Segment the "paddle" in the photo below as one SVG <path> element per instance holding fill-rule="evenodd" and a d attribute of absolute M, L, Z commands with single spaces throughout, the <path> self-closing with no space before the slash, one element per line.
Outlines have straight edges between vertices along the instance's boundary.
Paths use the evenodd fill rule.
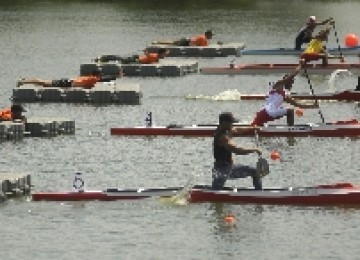
<path fill-rule="evenodd" d="M 306 62 L 303 67 L 304 69 L 304 73 L 307 79 L 311 92 L 311 93 L 315 98 L 315 94 L 310 80 L 309 76 L 307 72 L 306 66 Z M 318 114 L 319 112 L 319 114 L 323 124 L 325 123 L 325 120 L 322 112 L 320 108 L 318 100 L 316 98 L 315 101 L 316 103 L 319 107 Z"/>
<path fill-rule="evenodd" d="M 262 178 L 267 175 L 269 174 L 269 165 L 266 159 L 262 157 L 263 156 L 259 154 L 258 156 L 258 160 L 256 164 L 256 170 L 258 175 Z M 259 148 L 259 138 L 257 129 L 255 127 L 254 131 L 255 143 L 257 148 Z"/>
<path fill-rule="evenodd" d="M 340 62 L 344 62 L 345 61 L 343 57 L 342 51 L 340 46 L 339 39 L 335 26 L 335 22 L 331 25 L 333 25 L 334 32 L 338 46 L 338 50 L 340 54 Z"/>
<path fill-rule="evenodd" d="M 191 192 L 193 185 L 194 179 L 194 175 L 193 175 L 189 177 L 186 183 L 182 189 L 178 191 L 175 195 L 169 197 L 165 197 L 161 196 L 159 199 L 161 202 L 167 204 L 175 206 L 186 206 L 189 202 L 191 198 Z"/>

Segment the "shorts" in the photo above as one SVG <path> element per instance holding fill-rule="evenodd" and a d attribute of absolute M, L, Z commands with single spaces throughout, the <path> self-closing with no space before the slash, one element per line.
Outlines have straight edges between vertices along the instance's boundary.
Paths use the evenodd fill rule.
<path fill-rule="evenodd" d="M 70 88 L 72 85 L 72 80 L 65 78 L 63 78 L 58 80 L 54 80 L 52 81 L 52 85 L 53 87 L 66 88 Z"/>
<path fill-rule="evenodd" d="M 276 119 L 280 118 L 287 114 L 287 109 L 283 108 L 271 112 L 272 115 L 268 115 L 270 114 L 265 110 L 267 109 L 263 109 L 257 113 L 255 118 L 251 124 L 253 126 L 262 126 L 267 122 L 272 121 Z"/>
<path fill-rule="evenodd" d="M 177 45 L 180 46 L 190 46 L 190 39 L 186 38 L 181 38 L 181 39 L 177 41 Z"/>
<path fill-rule="evenodd" d="M 132 64 L 139 63 L 139 55 L 134 55 L 129 57 L 123 58 L 120 59 L 120 60 L 122 64 Z"/>
<path fill-rule="evenodd" d="M 305 60 L 305 62 L 314 61 L 321 59 L 322 59 L 323 56 L 321 54 L 315 53 L 303 53 L 302 55 L 301 53 L 301 58 Z"/>
<path fill-rule="evenodd" d="M 256 169 L 252 167 L 239 164 L 237 165 L 227 165 L 219 167 L 214 166 L 212 170 L 213 176 L 212 188 L 216 190 L 219 190 L 224 187 L 226 180 L 228 180 L 242 178 L 252 177 L 253 181 L 253 185 L 255 189 L 260 190 L 262 189 L 262 185 L 261 178 L 257 173 Z"/>

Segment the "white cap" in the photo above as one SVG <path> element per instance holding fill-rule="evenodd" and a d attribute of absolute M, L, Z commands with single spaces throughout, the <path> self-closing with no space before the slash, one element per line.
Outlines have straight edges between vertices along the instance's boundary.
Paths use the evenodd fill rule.
<path fill-rule="evenodd" d="M 316 20 L 316 16 L 310 16 L 309 18 L 309 22 L 313 21 L 314 23 Z"/>

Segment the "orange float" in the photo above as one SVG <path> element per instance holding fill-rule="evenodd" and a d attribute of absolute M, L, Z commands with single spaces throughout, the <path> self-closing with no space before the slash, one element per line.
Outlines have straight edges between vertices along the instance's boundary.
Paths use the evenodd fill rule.
<path fill-rule="evenodd" d="M 280 159 L 280 155 L 278 151 L 277 150 L 273 150 L 270 155 L 270 158 L 273 160 L 279 160 Z"/>
<path fill-rule="evenodd" d="M 232 214 L 230 213 L 226 215 L 224 219 L 226 223 L 231 224 L 235 221 L 235 216 Z"/>
<path fill-rule="evenodd" d="M 295 110 L 295 114 L 299 117 L 303 116 L 304 112 L 303 109 L 298 108 Z"/>
<path fill-rule="evenodd" d="M 355 47 L 359 45 L 359 41 L 357 36 L 354 34 L 347 34 L 345 37 L 345 46 L 348 47 Z"/>

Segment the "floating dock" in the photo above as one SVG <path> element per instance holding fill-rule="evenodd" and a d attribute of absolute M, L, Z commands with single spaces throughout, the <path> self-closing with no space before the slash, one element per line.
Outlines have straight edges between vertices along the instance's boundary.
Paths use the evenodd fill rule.
<path fill-rule="evenodd" d="M 176 46 L 156 44 L 157 45 L 151 45 L 146 48 L 147 51 L 152 52 L 157 52 L 160 48 L 165 48 L 169 50 L 168 57 L 207 57 L 209 58 L 214 57 L 241 56 L 242 51 L 245 47 L 245 43 L 230 43 L 226 44 L 211 44 L 208 46 L 203 47 L 201 46 Z"/>
<path fill-rule="evenodd" d="M 0 141 L 13 140 L 20 140 L 26 137 L 51 137 L 61 135 L 75 134 L 75 121 L 70 119 L 62 118 L 28 118 L 26 124 L 19 122 L 8 121 L 0 122 Z"/>
<path fill-rule="evenodd" d="M 101 104 L 119 104 L 123 105 L 127 104 L 132 105 L 136 105 L 140 104 L 141 93 L 140 92 L 140 88 L 138 84 L 125 83 L 121 83 L 117 81 L 111 82 L 98 82 L 93 89 L 74 88 L 40 87 L 31 85 L 25 86 L 21 86 L 18 88 L 13 89 L 12 101 L 17 102 L 23 102 L 27 103 L 36 102 L 53 102 L 78 103 Z"/>
<path fill-rule="evenodd" d="M 7 199 L 17 197 L 25 196 L 29 194 L 31 189 L 31 177 L 30 175 L 26 175 L 15 173 L 0 173 L 0 202 L 5 202 Z"/>
<path fill-rule="evenodd" d="M 186 60 L 166 59 L 162 59 L 159 63 L 149 64 L 123 64 L 114 62 L 108 63 L 96 63 L 82 64 L 80 67 L 80 75 L 83 76 L 89 75 L 96 69 L 101 69 L 103 75 L 108 75 L 115 76 L 119 75 L 122 68 L 126 78 L 127 77 L 171 77 L 184 76 L 191 73 L 198 73 L 198 62 L 194 60 Z"/>
<path fill-rule="evenodd" d="M 0 142 L 6 140 L 18 140 L 23 139 L 23 138 L 25 134 L 25 124 L 21 123 L 23 122 L 4 121 L 2 122 L 0 122 Z"/>
<path fill-rule="evenodd" d="M 68 135 L 75 134 L 75 121 L 65 118 L 28 118 L 25 127 L 25 135 L 33 137 L 49 137 L 61 135 Z"/>

